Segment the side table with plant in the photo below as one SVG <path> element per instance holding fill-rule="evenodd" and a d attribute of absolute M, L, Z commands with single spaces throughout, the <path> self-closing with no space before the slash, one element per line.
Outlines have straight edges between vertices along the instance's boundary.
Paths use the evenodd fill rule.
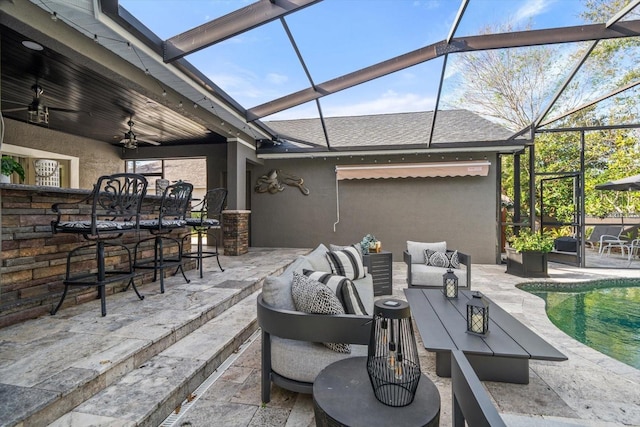
<path fill-rule="evenodd" d="M 3 155 L 1 159 L 1 168 L 0 170 L 1 174 L 0 178 L 0 182 L 9 183 L 11 175 L 15 172 L 19 176 L 21 181 L 24 181 L 25 177 L 25 173 L 24 169 L 21 164 L 9 156 Z"/>
<path fill-rule="evenodd" d="M 525 277 L 548 277 L 547 268 L 547 263 L 548 253 L 552 251 L 554 247 L 554 240 L 552 236 L 543 232 L 532 232 L 529 228 L 520 230 L 519 234 L 512 237 L 509 241 L 510 245 L 506 248 L 507 258 L 507 273 Z"/>

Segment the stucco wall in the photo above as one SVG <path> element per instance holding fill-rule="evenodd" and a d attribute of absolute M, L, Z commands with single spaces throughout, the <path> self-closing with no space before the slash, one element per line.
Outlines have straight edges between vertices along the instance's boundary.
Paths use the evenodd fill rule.
<path fill-rule="evenodd" d="M 5 118 L 5 130 L 4 143 L 57 153 L 80 158 L 79 173 L 79 188 L 90 189 L 100 176 L 107 174 L 124 171 L 124 163 L 120 157 L 121 148 L 102 142 L 76 136 L 52 130 L 39 126 L 25 123 Z"/>
<path fill-rule="evenodd" d="M 488 177 L 461 177 L 364 180 L 344 180 L 339 183 L 340 220 L 334 233 L 333 225 L 337 221 L 335 165 L 342 164 L 401 162 L 403 158 L 371 158 L 357 161 L 352 158 L 327 158 L 266 161 L 264 167 L 255 167 L 252 171 L 253 185 L 257 178 L 275 168 L 302 177 L 311 194 L 305 196 L 295 187 L 286 187 L 284 191 L 275 194 L 251 192 L 251 246 L 262 247 L 313 247 L 319 243 L 351 244 L 359 241 L 368 233 L 374 234 L 382 243 L 383 249 L 393 252 L 394 261 L 401 261 L 407 240 L 424 241 L 447 241 L 448 247 L 458 249 L 471 255 L 473 263 L 495 263 L 497 246 L 496 227 L 496 154 L 486 155 L 491 164 Z M 412 157 L 411 162 L 431 161 L 432 159 Z M 467 156 L 463 159 L 485 159 L 485 154 L 480 157 Z M 446 157 L 437 161 L 452 161 L 456 158 Z"/>

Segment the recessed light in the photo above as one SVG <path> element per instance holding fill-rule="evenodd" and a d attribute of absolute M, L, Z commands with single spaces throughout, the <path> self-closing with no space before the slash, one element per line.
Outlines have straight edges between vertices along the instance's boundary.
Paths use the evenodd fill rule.
<path fill-rule="evenodd" d="M 26 40 L 27 41 L 22 41 L 23 46 L 24 46 L 27 48 L 38 51 L 42 51 L 44 49 L 43 46 L 35 42 Z"/>

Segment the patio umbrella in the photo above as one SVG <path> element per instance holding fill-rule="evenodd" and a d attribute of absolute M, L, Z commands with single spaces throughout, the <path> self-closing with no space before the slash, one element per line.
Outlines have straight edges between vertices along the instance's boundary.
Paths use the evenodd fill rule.
<path fill-rule="evenodd" d="M 632 176 L 596 185 L 594 189 L 603 190 L 626 191 L 640 191 L 640 174 Z"/>

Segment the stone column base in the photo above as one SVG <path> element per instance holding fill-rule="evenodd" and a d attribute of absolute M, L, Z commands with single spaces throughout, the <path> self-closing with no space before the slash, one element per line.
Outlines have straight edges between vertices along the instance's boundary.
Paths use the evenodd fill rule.
<path fill-rule="evenodd" d="M 249 248 L 249 222 L 250 210 L 226 210 L 222 212 L 223 224 L 223 237 L 224 255 L 235 256 L 247 253 Z"/>

